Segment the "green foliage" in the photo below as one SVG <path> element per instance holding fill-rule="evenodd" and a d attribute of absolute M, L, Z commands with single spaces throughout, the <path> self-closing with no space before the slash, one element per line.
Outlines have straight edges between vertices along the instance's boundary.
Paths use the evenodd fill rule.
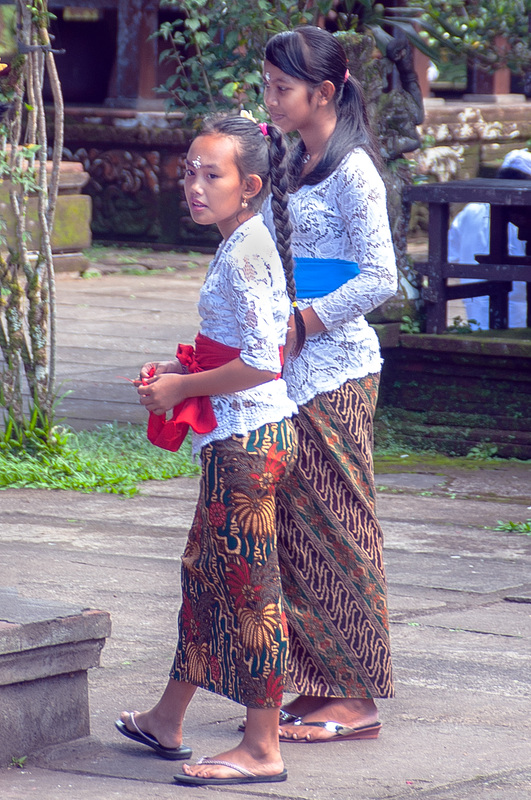
<path fill-rule="evenodd" d="M 439 60 L 445 51 L 467 56 L 478 61 L 487 68 L 495 69 L 506 64 L 515 72 L 525 71 L 531 67 L 531 54 L 529 44 L 529 14 L 531 14 L 531 0 L 468 0 L 464 2 L 460 0 L 427 0 L 418 11 L 422 13 L 421 24 L 434 51 L 434 60 Z"/>
<path fill-rule="evenodd" d="M 408 315 L 403 315 L 400 326 L 400 331 L 404 333 L 413 334 L 417 334 L 421 332 L 419 320 L 415 319 Z"/>
<path fill-rule="evenodd" d="M 97 491 L 131 496 L 138 493 L 138 483 L 147 480 L 160 480 L 197 474 L 200 468 L 191 462 L 191 441 L 186 441 L 177 454 L 154 447 L 147 441 L 144 425 L 119 427 L 115 424 L 108 424 L 94 431 L 75 432 L 66 428 L 54 428 L 54 435 L 60 445 L 54 453 L 42 448 L 36 452 L 0 450 L 0 488 L 28 488 L 71 489 L 84 492 Z"/>
<path fill-rule="evenodd" d="M 160 55 L 160 61 L 171 62 L 175 69 L 159 91 L 170 96 L 169 107 L 183 111 L 188 120 L 216 111 L 245 105 L 256 106 L 261 86 L 261 56 L 267 38 L 292 20 L 291 4 L 280 2 L 278 11 L 266 0 L 245 4 L 227 3 L 222 0 L 162 0 L 161 6 L 175 10 L 178 15 L 173 21 L 164 22 L 157 33 L 168 46 Z M 307 17 L 303 10 L 295 22 Z"/>
<path fill-rule="evenodd" d="M 25 193 L 34 193 L 40 191 L 37 174 L 34 164 L 36 155 L 40 149 L 40 145 L 32 144 L 19 147 L 19 157 L 13 166 L 9 162 L 9 156 L 5 150 L 0 150 L 0 180 L 5 179 L 10 181 L 16 188 L 20 188 Z M 0 125 L 0 136 L 6 135 L 6 130 L 4 125 Z"/>
<path fill-rule="evenodd" d="M 27 759 L 27 756 L 18 757 L 12 756 L 11 761 L 11 766 L 14 766 L 21 769 L 23 768 Z"/>
<path fill-rule="evenodd" d="M 499 531 L 516 533 L 528 535 L 531 535 L 531 519 L 521 522 L 517 522 L 509 521 L 505 522 L 498 520 L 498 524 L 494 529 L 495 531 Z"/>
<path fill-rule="evenodd" d="M 496 457 L 498 447 L 484 440 L 471 448 L 467 454 L 466 458 L 477 460 L 488 460 Z"/>
<path fill-rule="evenodd" d="M 445 330 L 446 333 L 451 333 L 461 335 L 466 335 L 478 330 L 480 327 L 479 323 L 474 319 L 464 320 L 458 315 L 453 318 L 452 325 L 448 326 Z"/>
<path fill-rule="evenodd" d="M 0 436 L 0 452 L 9 453 L 18 457 L 21 453 L 36 454 L 52 454 L 61 452 L 66 442 L 66 437 L 61 428 L 56 425 L 55 414 L 55 403 L 50 412 L 44 413 L 36 396 L 27 416 L 22 414 L 22 419 L 17 419 L 13 413 L 11 408 L 6 406 L 3 396 L 3 389 L 0 385 L 0 405 L 5 406 L 4 421 L 4 432 Z M 57 403 L 61 398 L 56 399 Z"/>
<path fill-rule="evenodd" d="M 338 5 L 334 0 L 300 0 L 293 2 L 286 0 L 256 0 L 252 3 L 244 4 L 222 0 L 162 0 L 161 7 L 173 10 L 177 18 L 163 23 L 155 35 L 161 37 L 167 46 L 160 54 L 160 60 L 174 65 L 174 71 L 158 91 L 169 96 L 169 107 L 183 112 L 188 122 L 215 111 L 246 107 L 256 109 L 259 104 L 262 80 L 262 60 L 266 42 L 275 33 L 304 24 L 324 24 L 334 31 L 372 31 L 382 52 L 391 37 L 383 28 L 395 21 L 397 9 L 387 9 L 385 4 L 374 0 L 346 0 Z M 414 27 L 409 23 L 408 30 L 412 35 L 416 35 Z M 401 9 L 410 22 L 412 17 L 406 9 Z"/>

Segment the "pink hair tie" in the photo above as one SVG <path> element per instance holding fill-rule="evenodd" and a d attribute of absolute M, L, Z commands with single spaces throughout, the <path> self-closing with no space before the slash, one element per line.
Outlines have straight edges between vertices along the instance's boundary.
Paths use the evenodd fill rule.
<path fill-rule="evenodd" d="M 263 135 L 266 136 L 268 135 L 268 127 L 267 123 L 259 123 L 258 127 L 259 127 Z"/>
<path fill-rule="evenodd" d="M 345 72 L 344 78 L 344 82 L 345 84 L 348 80 L 350 76 L 350 73 L 348 67 Z"/>

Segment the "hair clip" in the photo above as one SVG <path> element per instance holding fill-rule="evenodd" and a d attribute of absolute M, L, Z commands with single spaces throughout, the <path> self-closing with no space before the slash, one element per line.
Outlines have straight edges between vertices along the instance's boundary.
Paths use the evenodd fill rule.
<path fill-rule="evenodd" d="M 350 73 L 348 67 L 345 72 L 344 78 L 344 82 L 345 84 L 348 80 L 350 76 Z"/>
<path fill-rule="evenodd" d="M 260 129 L 263 135 L 265 136 L 269 135 L 268 130 L 268 124 L 266 123 L 259 123 L 258 126 Z"/>
<path fill-rule="evenodd" d="M 193 159 L 191 163 L 195 169 L 200 169 L 201 167 L 201 156 L 199 155 L 194 159 Z"/>

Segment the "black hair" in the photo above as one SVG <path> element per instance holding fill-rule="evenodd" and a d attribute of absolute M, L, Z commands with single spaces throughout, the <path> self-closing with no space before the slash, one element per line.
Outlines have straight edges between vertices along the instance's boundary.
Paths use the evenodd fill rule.
<path fill-rule="evenodd" d="M 257 123 L 244 117 L 234 116 L 215 116 L 206 120 L 199 135 L 215 134 L 232 137 L 236 142 L 236 165 L 242 180 L 252 174 L 258 175 L 262 181 L 262 187 L 259 193 L 248 200 L 249 209 L 257 212 L 265 199 L 271 191 L 271 203 L 276 234 L 278 252 L 281 258 L 286 280 L 287 293 L 292 303 L 296 329 L 296 343 L 292 352 L 294 358 L 299 354 L 305 342 L 306 332 L 304 321 L 296 302 L 296 289 L 294 277 L 294 263 L 291 248 L 292 227 L 289 215 L 288 202 L 287 148 L 282 134 L 278 128 L 271 124 L 266 125 L 269 142 Z"/>
<path fill-rule="evenodd" d="M 359 81 L 347 73 L 348 66 L 345 51 L 335 36 L 326 30 L 308 25 L 279 33 L 272 37 L 266 45 L 265 59 L 285 73 L 305 82 L 314 90 L 326 80 L 333 82 L 335 89 L 334 99 L 337 118 L 337 124 L 328 142 L 324 155 L 311 172 L 301 178 L 305 148 L 302 141 L 294 148 L 290 161 L 290 172 L 293 190 L 303 184 L 314 185 L 322 181 L 335 170 L 346 155 L 357 147 L 363 147 L 377 167 L 381 168 L 381 159 L 375 139 L 371 130 L 364 95 Z"/>

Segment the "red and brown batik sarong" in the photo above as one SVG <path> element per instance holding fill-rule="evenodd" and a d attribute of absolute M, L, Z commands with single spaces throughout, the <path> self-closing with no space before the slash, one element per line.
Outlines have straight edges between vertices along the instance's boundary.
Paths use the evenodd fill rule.
<path fill-rule="evenodd" d="M 202 473 L 198 505 L 182 561 L 182 581 L 183 601 L 179 618 L 179 639 L 171 676 L 223 695 L 251 708 L 277 707 L 281 704 L 285 682 L 288 651 L 288 636 L 278 561 L 275 517 L 276 491 L 293 467 L 296 457 L 296 437 L 291 419 L 265 425 L 245 436 L 235 436 L 207 444 L 201 451 Z"/>

